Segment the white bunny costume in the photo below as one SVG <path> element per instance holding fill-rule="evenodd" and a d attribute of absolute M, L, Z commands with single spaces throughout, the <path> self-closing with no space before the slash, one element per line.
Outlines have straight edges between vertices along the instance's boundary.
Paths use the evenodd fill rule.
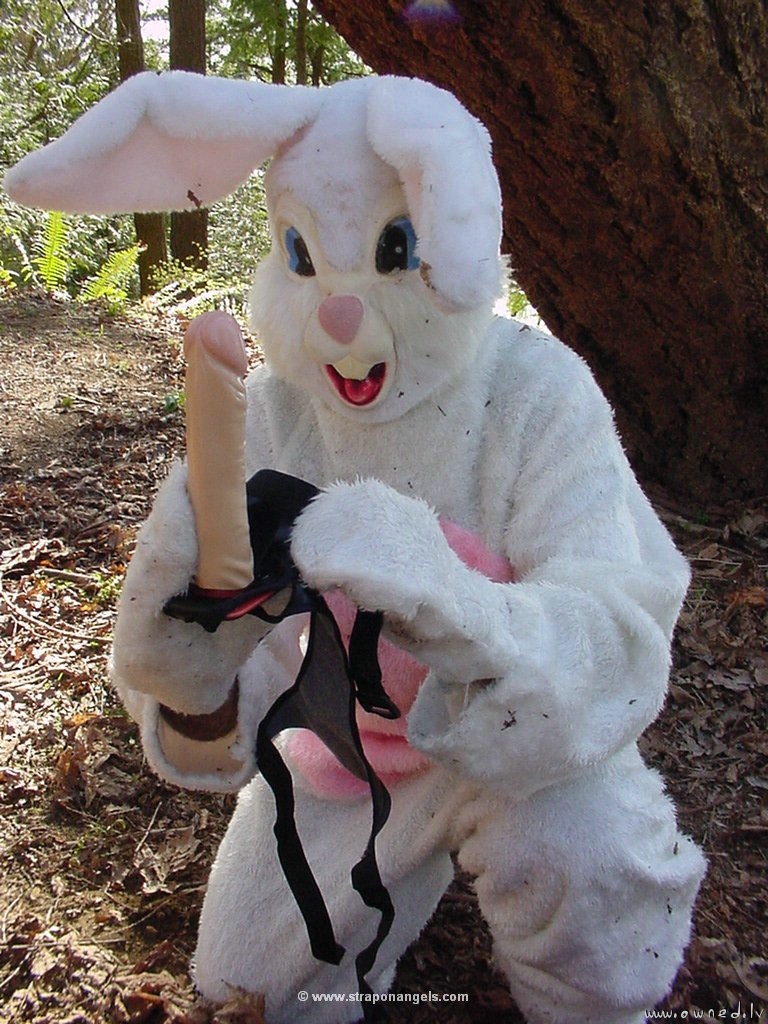
<path fill-rule="evenodd" d="M 393 812 L 378 842 L 379 864 L 397 911 L 372 977 L 375 989 L 386 990 L 398 959 L 429 918 L 451 876 L 450 851 L 477 877 L 477 893 L 514 996 L 530 1022 L 631 1024 L 666 994 L 680 961 L 704 859 L 679 831 L 661 780 L 641 762 L 635 741 L 661 708 L 668 676 L 670 641 L 689 573 L 634 479 L 616 435 L 610 410 L 582 360 L 549 336 L 491 315 L 500 284 L 500 198 L 485 131 L 450 95 L 421 81 L 368 78 L 317 91 L 172 74 L 136 76 L 82 118 L 61 140 L 23 160 L 6 178 L 7 190 L 22 201 L 77 211 L 165 210 L 212 202 L 273 156 L 266 183 L 275 247 L 258 271 L 251 306 L 268 365 L 249 378 L 248 468 L 276 467 L 325 488 L 293 528 L 292 555 L 308 584 L 327 592 L 343 628 L 353 605 L 384 612 L 389 646 L 381 648 L 387 688 L 407 716 L 407 730 L 360 713 L 361 732 L 371 761 L 391 790 Z M 112 676 L 141 729 L 147 755 L 158 772 L 181 785 L 242 792 L 211 874 L 193 971 L 203 994 L 224 1001 L 234 986 L 266 993 L 269 1021 L 351 1022 L 361 1015 L 360 1003 L 297 1003 L 297 992 L 355 992 L 354 952 L 370 941 L 376 923 L 347 882 L 369 828 L 368 802 L 320 743 L 298 733 L 284 744 L 299 790 L 295 817 L 346 956 L 339 968 L 316 961 L 276 857 L 271 828 L 275 807 L 254 763 L 254 732 L 273 699 L 292 682 L 300 662 L 301 621 L 290 619 L 273 628 L 249 616 L 210 633 L 163 615 L 164 602 L 187 587 L 196 567 L 197 545 L 182 465 L 165 482 L 137 543 L 116 623 Z M 237 728 L 227 735 L 197 740 L 175 729 L 160 707 L 203 717 L 225 704 L 238 677 Z"/>

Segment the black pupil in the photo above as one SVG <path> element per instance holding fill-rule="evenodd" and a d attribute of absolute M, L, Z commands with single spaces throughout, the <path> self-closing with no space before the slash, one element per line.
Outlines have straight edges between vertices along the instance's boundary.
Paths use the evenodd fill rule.
<path fill-rule="evenodd" d="M 314 276 L 315 272 L 305 241 L 299 234 L 294 241 L 294 247 L 297 261 L 295 271 L 300 276 L 308 277 Z"/>
<path fill-rule="evenodd" d="M 408 266 L 408 239 L 405 231 L 400 226 L 389 226 L 382 233 L 377 244 L 376 261 L 376 268 L 379 273 L 390 273 L 397 270 L 406 270 Z"/>

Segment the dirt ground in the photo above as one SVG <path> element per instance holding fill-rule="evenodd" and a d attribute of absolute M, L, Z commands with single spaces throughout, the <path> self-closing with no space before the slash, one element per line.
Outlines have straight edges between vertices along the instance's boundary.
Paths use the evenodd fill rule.
<path fill-rule="evenodd" d="M 260 999 L 239 997 L 219 1012 L 196 1001 L 187 972 L 207 871 L 232 808 L 232 799 L 183 792 L 158 782 L 143 762 L 137 734 L 106 685 L 106 662 L 115 601 L 138 524 L 146 513 L 157 481 L 184 447 L 179 323 L 144 310 L 113 316 L 101 310 L 30 294 L 0 300 L 0 965 L 0 1021 L 42 1024 L 259 1024 L 264 1018 Z M 694 939 L 666 1008 L 673 1013 L 711 1011 L 722 1019 L 756 1019 L 768 1004 L 766 838 L 768 834 L 766 696 L 768 681 L 768 504 L 676 508 L 662 494 L 652 494 L 657 507 L 696 571 L 678 631 L 668 707 L 643 740 L 644 752 L 665 775 L 685 829 L 704 846 L 711 866 L 697 908 Z M 493 958 L 468 877 L 460 875 L 446 895 L 428 928 L 400 965 L 395 992 L 468 993 L 467 1003 L 391 1004 L 382 1022 L 521 1024 Z"/>

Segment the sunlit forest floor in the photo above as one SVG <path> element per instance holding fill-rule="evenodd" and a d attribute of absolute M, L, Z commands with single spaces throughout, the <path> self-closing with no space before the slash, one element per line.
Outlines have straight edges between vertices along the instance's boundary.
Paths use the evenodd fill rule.
<path fill-rule="evenodd" d="M 232 809 L 232 799 L 182 792 L 159 782 L 144 765 L 136 730 L 106 686 L 106 662 L 115 601 L 136 530 L 169 463 L 184 447 L 179 323 L 138 310 L 117 315 L 28 293 L 0 300 L 0 920 L 0 1021 L 42 1024 L 256 1024 L 270 1017 L 259 999 L 233 993 L 233 1003 L 216 1011 L 196 1000 L 187 972 L 208 869 Z M 768 504 L 679 508 L 657 492 L 652 499 L 694 567 L 695 576 L 678 630 L 671 690 L 665 711 L 643 739 L 644 754 L 664 773 L 684 826 L 704 847 L 711 867 L 697 909 L 695 937 L 666 1007 L 671 1011 L 756 1012 L 768 1006 L 767 883 L 768 629 Z M 468 1003 L 394 1003 L 381 1015 L 382 1022 L 521 1023 L 502 977 L 494 967 L 490 941 L 477 909 L 470 878 L 459 874 L 426 930 L 401 963 L 394 990 L 403 993 L 469 993 Z"/>

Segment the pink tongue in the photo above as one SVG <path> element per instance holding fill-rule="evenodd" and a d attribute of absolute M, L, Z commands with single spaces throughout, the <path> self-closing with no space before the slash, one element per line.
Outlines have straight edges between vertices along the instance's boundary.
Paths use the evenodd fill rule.
<path fill-rule="evenodd" d="M 342 377 L 331 365 L 328 369 L 329 374 L 341 396 L 352 405 L 363 406 L 369 404 L 378 396 L 382 388 L 386 374 L 386 364 L 380 363 L 375 365 L 364 379 L 360 380 Z"/>
<path fill-rule="evenodd" d="M 367 404 L 372 401 L 379 393 L 381 386 L 381 381 L 369 375 L 369 376 L 362 380 L 341 378 L 341 389 L 346 400 L 352 404 L 361 405 Z"/>

